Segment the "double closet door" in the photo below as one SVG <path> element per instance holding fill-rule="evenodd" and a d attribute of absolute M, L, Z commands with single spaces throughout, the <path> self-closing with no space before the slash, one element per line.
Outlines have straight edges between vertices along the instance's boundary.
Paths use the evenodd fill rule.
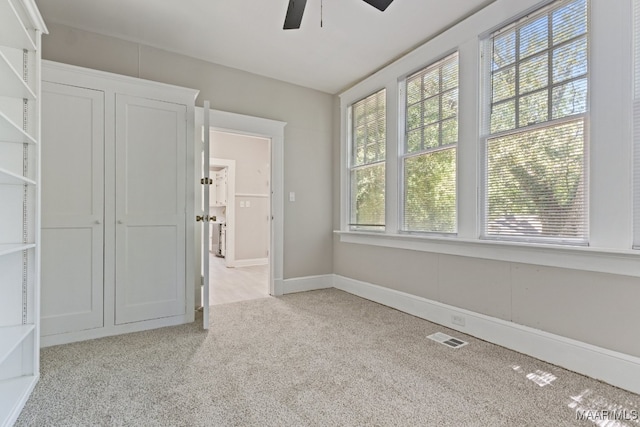
<path fill-rule="evenodd" d="M 186 315 L 186 238 L 185 234 L 187 106 L 175 103 L 126 94 L 45 81 L 43 85 L 42 126 L 44 140 L 42 168 L 42 335 L 71 334 L 69 338 L 54 343 L 117 333 L 122 325 Z M 78 331 L 103 330 L 93 334 L 77 335 Z"/>

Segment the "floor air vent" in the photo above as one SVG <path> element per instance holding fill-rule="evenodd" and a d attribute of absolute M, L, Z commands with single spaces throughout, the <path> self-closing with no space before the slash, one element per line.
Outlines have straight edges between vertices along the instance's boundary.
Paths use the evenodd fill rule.
<path fill-rule="evenodd" d="M 455 338 L 443 333 L 438 332 L 426 337 L 440 343 L 448 346 L 452 348 L 459 348 L 469 343 Z"/>

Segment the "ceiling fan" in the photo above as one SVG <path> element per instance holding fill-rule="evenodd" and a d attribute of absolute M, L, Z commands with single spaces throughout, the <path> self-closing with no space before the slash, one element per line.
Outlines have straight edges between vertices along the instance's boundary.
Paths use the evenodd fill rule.
<path fill-rule="evenodd" d="M 299 29 L 301 24 L 302 19 L 307 0 L 289 0 L 289 3 L 286 15 L 283 29 Z M 380 11 L 385 11 L 392 2 L 394 0 L 363 0 Z"/>

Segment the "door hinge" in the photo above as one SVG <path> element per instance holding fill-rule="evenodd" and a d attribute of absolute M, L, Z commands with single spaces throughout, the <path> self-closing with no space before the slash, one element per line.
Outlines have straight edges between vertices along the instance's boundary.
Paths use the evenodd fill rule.
<path fill-rule="evenodd" d="M 201 179 L 201 184 L 204 185 L 210 185 L 214 183 L 214 182 L 211 178 L 207 177 Z"/>

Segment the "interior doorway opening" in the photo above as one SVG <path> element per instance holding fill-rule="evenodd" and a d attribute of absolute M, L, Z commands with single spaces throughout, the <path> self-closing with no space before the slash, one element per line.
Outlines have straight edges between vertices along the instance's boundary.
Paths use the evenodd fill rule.
<path fill-rule="evenodd" d="M 196 145 L 195 153 L 209 151 L 211 143 L 202 143 L 210 139 L 210 133 L 204 129 L 265 138 L 270 142 L 270 225 L 268 289 L 269 295 L 278 296 L 283 294 L 283 279 L 284 215 L 284 130 L 286 122 L 209 109 L 209 103 L 205 100 L 205 108 L 196 107 L 195 118 L 196 137 L 194 141 Z M 210 256 L 205 235 L 201 232 L 209 225 L 200 225 L 195 231 L 195 240 L 193 250 L 201 256 L 195 256 L 194 299 L 194 309 L 204 309 L 203 325 L 204 329 L 209 329 L 208 303 L 204 303 L 203 294 L 209 295 L 210 288 L 209 271 Z M 199 219 L 208 218 L 209 212 L 204 213 L 204 187 L 210 184 L 203 185 L 208 174 L 203 167 L 204 156 L 198 154 L 193 158 L 196 169 L 203 172 L 202 177 L 194 181 L 195 193 L 203 196 L 192 199 Z M 202 266 L 207 265 L 206 273 Z M 208 154 L 207 161 L 212 156 Z"/>
<path fill-rule="evenodd" d="M 271 228 L 271 139 L 254 135 L 210 129 L 210 176 L 212 183 L 209 187 L 209 209 L 212 219 L 208 238 L 210 287 L 209 305 L 214 305 L 266 297 L 269 295 Z"/>

